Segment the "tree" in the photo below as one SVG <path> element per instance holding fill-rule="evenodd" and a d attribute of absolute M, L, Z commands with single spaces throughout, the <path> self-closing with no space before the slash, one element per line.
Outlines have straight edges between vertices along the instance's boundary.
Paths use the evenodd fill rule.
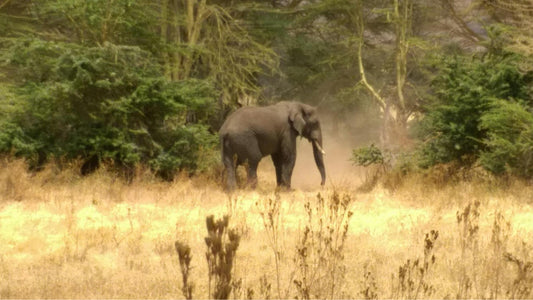
<path fill-rule="evenodd" d="M 519 63 L 523 60 L 521 56 L 501 50 L 496 50 L 473 58 L 468 56 L 444 57 L 439 65 L 438 75 L 432 83 L 435 98 L 426 108 L 425 115 L 421 122 L 421 138 L 424 142 L 421 149 L 421 165 L 425 167 L 452 161 L 458 161 L 468 165 L 477 161 L 480 155 L 490 143 L 486 144 L 490 134 L 489 128 L 496 122 L 482 124 L 481 120 L 495 120 L 495 118 L 486 116 L 491 110 L 492 104 L 495 99 L 501 99 L 505 101 L 520 101 L 529 106 L 531 99 L 530 90 L 531 78 L 519 68 Z"/>
<path fill-rule="evenodd" d="M 244 25 L 242 6 L 249 1 L 189 0 L 105 0 L 85 1 L 79 0 L 7 1 L 0 1 L 0 25 L 5 25 L 6 30 L 0 33 L 0 90 L 5 91 L 0 98 L 0 115 L 6 117 L 1 120 L 0 150 L 27 158 L 35 168 L 52 157 L 71 159 L 80 158 L 86 161 L 108 161 L 128 168 L 139 163 L 148 165 L 163 177 L 170 178 L 177 170 L 186 169 L 190 171 L 201 169 L 206 161 L 202 156 L 213 148 L 219 115 L 215 114 L 217 99 L 220 106 L 236 107 L 238 98 L 258 94 L 261 89 L 257 81 L 259 74 L 276 70 L 277 56 L 268 46 L 257 41 Z"/>
<path fill-rule="evenodd" d="M 407 134 L 407 121 L 412 112 L 406 102 L 405 91 L 405 87 L 407 79 L 407 69 L 408 65 L 407 56 L 411 47 L 412 37 L 412 32 L 413 4 L 411 0 L 394 0 L 392 4 L 392 10 L 385 11 L 388 20 L 392 23 L 395 36 L 395 68 L 396 80 L 395 85 L 396 95 L 387 97 L 383 96 L 367 79 L 363 61 L 363 48 L 365 41 L 365 21 L 362 12 L 363 9 L 361 3 L 357 6 L 356 22 L 357 26 L 357 41 L 358 39 L 357 53 L 359 68 L 361 79 L 359 83 L 362 85 L 370 92 L 377 102 L 383 114 L 384 123 L 381 135 L 381 142 L 383 146 L 388 147 L 395 144 L 402 144 L 406 142 Z"/>
<path fill-rule="evenodd" d="M 492 102 L 488 111 L 480 117 L 480 128 L 488 133 L 484 142 L 485 148 L 480 155 L 480 164 L 490 171 L 496 174 L 510 174 L 525 178 L 533 178 L 533 115 L 528 109 L 530 108 L 522 102 L 509 101 L 497 99 Z"/>
<path fill-rule="evenodd" d="M 505 42 L 510 50 L 531 57 L 533 53 L 530 46 L 533 42 L 533 36 L 531 33 L 533 29 L 533 0 L 473 0 L 469 1 L 447 0 L 440 0 L 443 10 L 456 26 L 458 33 L 475 46 L 490 47 L 491 41 L 486 33 L 486 28 L 498 24 L 503 25 L 507 39 Z"/>
<path fill-rule="evenodd" d="M 510 27 L 507 33 L 509 36 L 508 42 L 509 49 L 530 57 L 533 57 L 533 50 L 531 46 L 533 43 L 533 0 L 527 0 L 514 1 L 508 0 L 494 0 L 492 1 L 481 1 L 483 5 L 488 11 L 494 20 Z"/>
<path fill-rule="evenodd" d="M 257 95 L 260 90 L 256 81 L 258 74 L 275 71 L 278 63 L 276 55 L 269 47 L 255 41 L 238 17 L 242 17 L 239 11 L 243 8 L 236 4 L 212 0 L 161 0 L 156 2 L 144 0 L 98 0 L 94 1 L 74 0 L 43 0 L 37 6 L 28 4 L 27 8 L 35 22 L 39 22 L 48 39 L 67 41 L 74 41 L 87 46 L 102 46 L 106 43 L 121 45 L 136 45 L 160 57 L 167 78 L 176 81 L 192 78 L 205 78 L 217 83 L 223 101 L 234 106 L 240 96 Z"/>
<path fill-rule="evenodd" d="M 258 74 L 276 69 L 277 63 L 277 58 L 274 52 L 270 48 L 255 41 L 239 20 L 234 17 L 238 8 L 228 4 L 222 5 L 215 1 L 199 0 L 162 0 L 160 7 L 161 22 L 160 27 L 161 42 L 163 46 L 162 56 L 164 60 L 165 75 L 172 80 L 180 80 L 192 77 L 207 77 L 217 83 L 217 87 L 221 92 L 222 100 L 226 103 L 235 105 L 239 97 L 251 95 L 256 96 L 260 90 L 256 81 Z"/>
<path fill-rule="evenodd" d="M 458 34 L 469 42 L 479 46 L 487 38 L 479 32 L 480 28 L 474 29 L 474 26 L 481 27 L 475 22 L 479 22 L 481 18 L 479 18 L 480 12 L 483 14 L 482 4 L 486 0 L 461 1 L 453 0 L 440 0 L 444 15 L 454 23 L 457 30 L 452 29 L 455 34 Z"/>
<path fill-rule="evenodd" d="M 16 93 L 13 110 L 1 125 L 0 150 L 28 159 L 32 167 L 37 168 L 52 158 L 83 159 L 87 166 L 82 168 L 82 173 L 94 167 L 87 165 L 107 161 L 126 171 L 140 163 L 151 166 L 154 171 L 166 179 L 171 179 L 178 170 L 186 170 L 193 172 L 204 167 L 202 159 L 203 150 L 214 148 L 216 137 L 208 132 L 206 124 L 213 114 L 215 91 L 208 81 L 193 80 L 174 82 L 164 79 L 151 54 L 136 47 L 110 45 L 108 42 L 105 47 L 83 47 L 76 44 L 48 42 L 36 40 L 13 43 L 8 60 L 15 69 L 18 76 L 25 78 L 25 82 L 12 88 Z M 197 117 L 194 121 L 187 117 L 191 110 Z"/>
<path fill-rule="evenodd" d="M 411 0 L 377 1 L 370 3 L 359 0 L 324 0 L 316 3 L 312 8 L 318 16 L 322 16 L 334 26 L 343 30 L 333 29 L 337 38 L 337 44 L 343 52 L 335 58 L 348 57 L 353 59 L 355 63 L 352 70 L 358 75 L 351 84 L 357 90 L 364 89 L 369 94 L 380 111 L 382 120 L 381 141 L 382 146 L 392 148 L 404 144 L 407 138 L 407 122 L 409 118 L 416 109 L 418 99 L 415 85 L 409 82 L 413 61 L 409 61 L 409 55 L 420 42 L 414 38 L 412 27 L 413 13 L 418 4 Z M 372 51 L 381 51 L 380 63 L 376 60 L 369 62 L 370 57 L 365 51 L 378 43 L 381 50 L 374 46 Z M 373 63 L 372 75 L 366 66 Z M 392 35 L 393 39 L 383 38 L 383 35 Z M 322 26 L 320 19 L 315 18 L 316 22 Z M 381 64 L 381 68 L 376 68 L 377 64 Z M 395 71 L 389 73 L 390 68 Z"/>

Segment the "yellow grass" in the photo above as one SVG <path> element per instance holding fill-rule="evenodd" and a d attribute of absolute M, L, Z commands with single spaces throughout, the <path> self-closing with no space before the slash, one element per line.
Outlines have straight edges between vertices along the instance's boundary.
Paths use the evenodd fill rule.
<path fill-rule="evenodd" d="M 221 183 L 198 178 L 181 177 L 170 184 L 144 177 L 128 185 L 102 170 L 86 178 L 79 178 L 74 171 L 55 172 L 52 167 L 36 175 L 26 173 L 22 162 L 3 163 L 0 170 L 0 298 L 182 298 L 179 262 L 174 246 L 176 239 L 189 244 L 192 249 L 192 278 L 195 298 L 209 298 L 205 250 L 205 217 L 211 214 L 220 217 L 225 214 L 231 214 L 231 225 L 243 235 L 237 254 L 234 279 L 241 279 L 241 289 L 236 289 L 235 298 L 245 298 L 247 290 L 254 290 L 254 297 L 262 298 L 260 278 L 266 278 L 271 285 L 270 296 L 277 297 L 274 255 L 260 215 L 263 201 L 275 198 L 273 169 L 267 159 L 260 166 L 259 187 L 256 191 L 240 190 L 229 197 L 221 188 Z M 344 251 L 345 276 L 337 295 L 360 298 L 366 284 L 363 279 L 364 270 L 372 272 L 379 298 L 394 297 L 393 275 L 398 278 L 398 268 L 409 259 L 424 258 L 424 234 L 433 229 L 440 231 L 435 246 L 436 263 L 426 278 L 435 288 L 432 298 L 455 297 L 458 293 L 461 270 L 466 269 L 473 279 L 470 297 L 483 297 L 489 295 L 491 276 L 498 272 L 505 272 L 499 296 L 506 297 L 516 275 L 516 266 L 501 259 L 504 270 L 496 271 L 490 268 L 494 261 L 490 241 L 495 213 L 500 211 L 511 224 L 505 249 L 526 262 L 533 231 L 532 188 L 517 182 L 509 188 L 495 188 L 483 183 L 462 183 L 436 188 L 414 178 L 393 192 L 379 186 L 370 193 L 357 193 L 356 189 L 363 177 L 360 169 L 353 167 L 344 159 L 335 161 L 335 157 L 346 157 L 346 153 L 328 152 L 329 183 L 323 188 L 318 187 L 319 175 L 310 157 L 300 157 L 294 172 L 294 191 L 280 193 L 281 211 L 281 296 L 293 298 L 298 294 L 293 283 L 295 246 L 306 221 L 304 202 L 315 203 L 317 192 L 328 198 L 334 190 L 342 194 L 349 194 L 353 200 L 349 207 L 353 214 Z M 461 263 L 462 256 L 457 215 L 469 202 L 480 201 L 479 236 L 479 250 L 467 252 L 469 261 L 476 255 L 478 264 Z"/>

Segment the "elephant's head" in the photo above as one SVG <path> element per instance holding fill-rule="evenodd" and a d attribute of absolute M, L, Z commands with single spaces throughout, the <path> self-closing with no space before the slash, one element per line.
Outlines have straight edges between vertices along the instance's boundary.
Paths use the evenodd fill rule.
<path fill-rule="evenodd" d="M 323 144 L 320 122 L 318 116 L 316 108 L 302 103 L 293 102 L 290 106 L 289 111 L 289 120 L 293 128 L 297 131 L 298 135 L 302 136 L 309 140 L 312 144 L 314 157 L 317 166 L 321 175 L 321 185 L 325 184 L 326 175 L 325 171 L 323 155 L 326 154 L 322 148 Z"/>

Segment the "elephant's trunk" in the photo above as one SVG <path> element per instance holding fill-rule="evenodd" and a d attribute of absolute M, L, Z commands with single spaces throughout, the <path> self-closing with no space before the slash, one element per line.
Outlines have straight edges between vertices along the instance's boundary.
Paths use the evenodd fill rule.
<path fill-rule="evenodd" d="M 322 148 L 322 141 L 321 136 L 320 138 L 315 140 L 312 142 L 313 148 L 313 152 L 315 161 L 321 175 L 321 185 L 325 185 L 326 175 L 323 156 L 325 153 L 323 149 Z"/>

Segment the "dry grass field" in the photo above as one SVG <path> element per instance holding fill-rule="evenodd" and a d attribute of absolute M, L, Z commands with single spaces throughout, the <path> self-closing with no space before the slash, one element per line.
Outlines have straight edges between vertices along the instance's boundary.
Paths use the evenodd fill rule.
<path fill-rule="evenodd" d="M 55 172 L 53 166 L 32 176 L 20 161 L 1 162 L 0 170 L 0 298 L 183 298 L 180 264 L 174 245 L 177 240 L 190 246 L 192 257 L 188 282 L 193 284 L 192 297 L 208 299 L 211 288 L 206 255 L 206 217 L 213 214 L 216 219 L 230 215 L 229 227 L 241 237 L 233 267 L 232 298 L 528 298 L 532 298 L 533 278 L 533 188 L 521 182 L 512 182 L 503 187 L 477 180 L 444 185 L 430 184 L 419 178 L 406 178 L 402 185 L 392 191 L 379 186 L 366 193 L 356 191 L 363 177 L 362 171 L 348 163 L 349 151 L 330 149 L 326 162 L 329 178 L 326 187 L 318 187 L 319 175 L 311 159 L 301 154 L 293 178 L 294 191 L 275 193 L 274 173 L 269 158 L 260 163 L 258 190 L 240 189 L 231 196 L 223 192 L 220 178 L 181 177 L 170 183 L 162 183 L 145 174 L 128 184 L 102 170 L 82 179 L 72 171 Z M 300 153 L 310 152 L 306 145 L 300 145 Z"/>

